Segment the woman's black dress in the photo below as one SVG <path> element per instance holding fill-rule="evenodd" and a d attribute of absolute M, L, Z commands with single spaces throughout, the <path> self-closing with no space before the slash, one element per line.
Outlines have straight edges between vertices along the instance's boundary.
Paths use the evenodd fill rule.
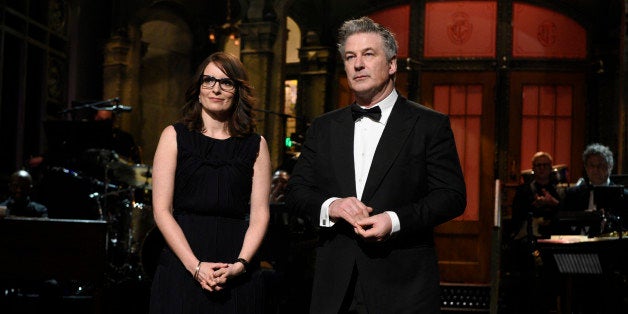
<path fill-rule="evenodd" d="M 260 146 L 260 136 L 255 134 L 242 138 L 233 137 L 222 140 L 214 139 L 189 130 L 183 125 L 178 123 L 174 125 L 177 135 L 178 151 L 173 203 L 174 217 L 182 229 L 194 253 L 201 261 L 214 262 L 234 262 L 240 251 L 248 224 L 249 204 L 252 184 L 253 168 Z M 151 288 L 150 313 L 261 313 L 263 309 L 260 281 L 255 278 L 258 273 L 253 268 L 244 274 L 232 279 L 226 289 L 218 292 L 210 292 L 202 289 L 200 285 L 167 246 L 161 253 Z M 257 263 L 251 260 L 250 267 L 254 268 Z"/>

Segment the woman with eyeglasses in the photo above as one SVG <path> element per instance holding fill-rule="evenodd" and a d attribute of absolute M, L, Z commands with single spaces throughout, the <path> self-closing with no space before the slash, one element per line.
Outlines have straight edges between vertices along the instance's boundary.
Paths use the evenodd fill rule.
<path fill-rule="evenodd" d="M 211 55 L 201 63 L 191 85 L 187 91 L 180 121 L 165 128 L 158 143 L 153 166 L 153 207 L 155 221 L 167 244 L 161 253 L 152 283 L 150 305 L 150 313 L 263 313 L 263 304 L 258 275 L 259 262 L 254 259 L 268 226 L 271 168 L 268 147 L 264 138 L 254 132 L 255 122 L 252 109 L 256 102 L 243 65 L 235 56 L 219 52 Z"/>

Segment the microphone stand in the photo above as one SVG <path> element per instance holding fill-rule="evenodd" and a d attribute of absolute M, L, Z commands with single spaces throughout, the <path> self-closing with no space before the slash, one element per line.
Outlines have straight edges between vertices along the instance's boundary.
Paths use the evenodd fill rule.
<path fill-rule="evenodd" d="M 85 104 L 79 106 L 68 108 L 58 112 L 61 115 L 71 113 L 82 110 L 86 109 L 103 110 L 117 111 L 118 109 L 119 97 L 112 98 L 96 102 Z M 100 107 L 104 104 L 114 104 L 114 106 L 108 107 Z"/>
<path fill-rule="evenodd" d="M 287 114 L 279 112 L 272 111 L 270 110 L 253 108 L 252 110 L 255 111 L 262 112 L 270 114 L 276 115 L 282 118 L 282 119 L 293 118 L 301 120 L 305 120 L 305 117 L 300 117 Z"/>
<path fill-rule="evenodd" d="M 283 136 L 285 136 L 286 131 L 287 119 L 289 118 L 293 118 L 298 120 L 305 121 L 306 119 L 305 117 L 301 116 L 296 116 L 283 113 L 265 109 L 252 108 L 253 111 L 261 112 L 278 116 L 281 118 L 282 125 L 281 126 L 281 131 Z"/>

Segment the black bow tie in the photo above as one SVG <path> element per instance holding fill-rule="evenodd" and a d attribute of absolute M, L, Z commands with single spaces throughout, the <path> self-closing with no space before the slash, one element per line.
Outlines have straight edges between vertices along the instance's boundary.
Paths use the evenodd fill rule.
<path fill-rule="evenodd" d="M 381 116 L 381 110 L 379 106 L 373 107 L 368 109 L 364 109 L 354 103 L 351 106 L 353 121 L 355 121 L 364 116 L 365 116 L 377 122 L 380 120 Z"/>

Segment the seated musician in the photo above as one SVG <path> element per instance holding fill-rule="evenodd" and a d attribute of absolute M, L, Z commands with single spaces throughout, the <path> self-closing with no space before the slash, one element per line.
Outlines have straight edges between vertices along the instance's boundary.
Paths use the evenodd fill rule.
<path fill-rule="evenodd" d="M 9 216 L 35 217 L 48 218 L 48 212 L 47 207 L 32 200 L 30 193 L 33 187 L 33 180 L 30 174 L 24 170 L 19 170 L 11 175 L 9 181 L 9 196 L 7 199 L 0 203 L 0 206 L 6 206 L 7 210 L 6 215 Z"/>
<path fill-rule="evenodd" d="M 610 186 L 615 184 L 610 179 L 610 174 L 613 168 L 614 164 L 613 154 L 608 147 L 597 143 L 588 145 L 583 153 L 583 159 L 586 177 L 580 179 L 576 185 L 567 189 L 566 193 L 564 210 L 571 211 L 593 211 L 604 210 L 598 207 L 598 203 L 603 200 L 596 201 L 594 191 L 596 186 Z M 628 192 L 624 189 L 622 203 L 615 205 L 626 210 L 628 198 Z M 579 233 L 586 234 L 593 232 L 587 228 L 582 228 Z M 595 230 L 595 232 L 604 232 L 604 230 Z"/>
<path fill-rule="evenodd" d="M 112 149 L 130 163 L 141 164 L 142 161 L 140 147 L 135 142 L 132 135 L 116 126 L 116 112 L 109 110 L 98 110 L 94 116 L 94 121 L 112 120 L 113 124 L 112 131 Z"/>
<path fill-rule="evenodd" d="M 533 179 L 528 183 L 524 183 L 517 188 L 513 201 L 512 220 L 513 232 L 512 236 L 517 240 L 528 236 L 529 233 L 536 237 L 546 237 L 550 235 L 552 221 L 559 208 L 561 198 L 556 188 L 556 183 L 552 178 L 553 160 L 549 153 L 540 151 L 534 154 L 532 160 Z"/>
<path fill-rule="evenodd" d="M 550 280 L 538 275 L 542 270 L 542 260 L 537 245 L 537 238 L 550 237 L 555 217 L 562 200 L 560 192 L 557 188 L 557 181 L 553 173 L 553 158 L 548 152 L 539 151 L 532 156 L 532 179 L 518 186 L 512 204 L 512 228 L 509 239 L 506 239 L 506 250 L 503 257 L 503 269 L 509 272 L 518 283 L 512 294 L 517 296 L 512 300 L 512 307 L 518 309 L 522 313 L 546 313 L 555 308 L 555 302 L 556 288 Z"/>
<path fill-rule="evenodd" d="M 32 200 L 31 195 L 33 187 L 33 179 L 29 172 L 25 170 L 18 170 L 11 175 L 9 179 L 9 196 L 5 201 L 0 202 L 0 206 L 6 206 L 6 216 L 21 217 L 48 218 L 48 210 L 46 206 Z M 4 293 L 3 297 L 8 300 L 19 295 L 40 295 L 40 300 L 37 308 L 39 312 L 47 311 L 52 312 L 60 311 L 60 301 L 61 289 L 59 284 L 56 279 L 52 278 L 45 280 L 35 280 L 18 277 L 17 280 L 0 281 L 0 288 Z M 4 255 L 3 258 L 11 258 Z"/>

